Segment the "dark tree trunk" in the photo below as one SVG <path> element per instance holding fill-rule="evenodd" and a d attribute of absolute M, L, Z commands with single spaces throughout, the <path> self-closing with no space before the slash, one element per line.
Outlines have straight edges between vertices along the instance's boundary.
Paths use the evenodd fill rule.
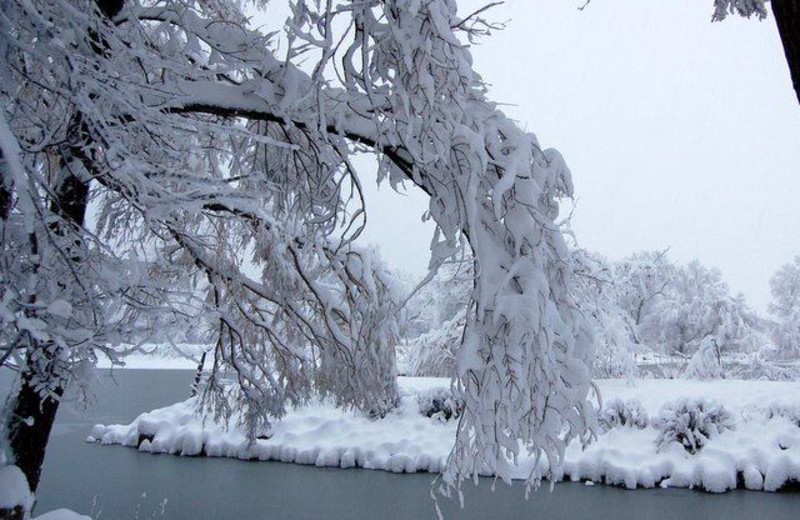
<path fill-rule="evenodd" d="M 775 18 L 783 45 L 795 92 L 800 103 L 800 0 L 772 0 L 771 5 L 772 11 Z"/>
<path fill-rule="evenodd" d="M 60 365 L 58 349 L 55 345 L 37 344 L 37 340 L 28 336 L 28 353 L 21 377 L 21 384 L 13 402 L 7 425 L 9 447 L 14 462 L 26 476 L 31 493 L 35 493 L 39 483 L 49 438 L 61 398 L 64 394 L 69 376 Z M 63 219 L 51 226 L 52 231 L 68 240 L 65 249 L 72 252 L 70 256 L 72 262 L 79 263 L 83 257 L 79 253 L 81 241 L 80 230 L 83 226 L 88 200 L 88 186 L 72 174 L 66 174 L 55 189 L 55 196 L 50 205 L 50 211 Z M 43 393 L 41 386 L 49 387 Z"/>
<path fill-rule="evenodd" d="M 35 493 L 39 483 L 47 445 L 60 402 L 68 382 L 68 375 L 60 365 L 57 346 L 50 344 L 37 344 L 37 340 L 28 336 L 28 353 L 21 377 L 21 384 L 13 402 L 7 425 L 9 446 L 14 462 L 26 476 L 31 492 Z M 76 167 L 75 159 L 84 160 L 79 151 L 89 136 L 83 131 L 85 127 L 78 114 L 72 124 L 81 131 L 74 132 L 71 138 L 73 144 L 62 149 L 61 171 L 50 205 L 50 213 L 61 218 L 50 225 L 51 232 L 64 239 L 63 246 L 71 261 L 77 264 L 82 261 L 81 247 L 82 241 L 81 235 L 88 203 L 89 185 L 70 171 L 69 166 Z M 42 385 L 48 388 L 42 391 Z"/>
<path fill-rule="evenodd" d="M 193 383 L 191 389 L 191 397 L 195 397 L 199 392 L 205 360 L 208 352 L 203 352 L 200 361 L 198 365 Z"/>
<path fill-rule="evenodd" d="M 36 348 L 36 360 L 29 353 L 21 378 L 21 385 L 13 403 L 7 426 L 9 447 L 15 463 L 26 476 L 31 492 L 35 492 L 39 483 L 47 446 L 60 401 L 64 394 L 68 380 L 60 368 L 56 347 Z M 66 244 L 69 250 L 74 245 L 76 253 L 70 257 L 73 262 L 80 262 L 82 258 L 77 252 L 81 243 L 80 231 L 83 227 L 88 203 L 89 186 L 87 180 L 79 173 L 71 171 L 70 167 L 83 166 L 87 172 L 92 170 L 91 158 L 84 149 L 92 140 L 89 130 L 80 113 L 74 116 L 69 144 L 62 148 L 61 166 L 62 170 L 50 206 L 51 213 L 60 217 L 60 221 L 53 224 L 51 230 L 62 237 L 75 236 L 74 244 Z M 111 18 L 120 12 L 125 0 L 96 0 L 97 6 L 104 15 Z M 51 394 L 43 395 L 36 389 L 39 384 L 52 385 Z M 0 211 L 7 206 L 4 202 L 8 198 L 0 185 Z"/>
<path fill-rule="evenodd" d="M 9 189 L 6 184 L 7 183 L 5 169 L 3 152 L 0 148 L 0 220 L 6 221 L 9 215 L 11 206 L 11 194 Z"/>
<path fill-rule="evenodd" d="M 39 483 L 48 440 L 56 414 L 60 400 L 64 392 L 64 386 L 59 384 L 54 391 L 55 396 L 47 396 L 43 398 L 35 388 L 35 369 L 28 368 L 37 364 L 34 360 L 28 359 L 27 367 L 22 376 L 21 386 L 15 400 L 13 412 L 8 424 L 9 446 L 14 457 L 15 464 L 20 468 L 27 478 L 31 492 L 35 492 Z"/>
<path fill-rule="evenodd" d="M 12 508 L 0 508 L 0 520 L 25 520 L 25 512 L 23 506 L 19 505 Z"/>

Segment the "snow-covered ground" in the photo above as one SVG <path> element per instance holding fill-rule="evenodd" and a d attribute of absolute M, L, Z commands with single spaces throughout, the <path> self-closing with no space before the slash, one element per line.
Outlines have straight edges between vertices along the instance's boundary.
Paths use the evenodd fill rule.
<path fill-rule="evenodd" d="M 26 478 L 22 471 L 16 465 L 2 465 L 0 468 L 0 510 L 5 510 L 9 511 L 16 507 L 21 507 L 25 510 L 29 510 L 33 506 L 34 498 L 30 492 Z M 64 509 L 57 509 L 36 517 L 32 520 L 91 520 L 89 516 L 80 515 L 70 510 Z"/>
<path fill-rule="evenodd" d="M 651 423 L 643 429 L 625 426 L 610 429 L 584 450 L 575 442 L 565 451 L 564 478 L 620 485 L 628 488 L 661 486 L 700 488 L 718 493 L 738 487 L 772 491 L 800 478 L 800 382 L 643 380 L 630 387 L 622 380 L 599 380 L 598 384 L 604 402 L 638 400 Z M 450 386 L 448 380 L 433 378 L 399 378 L 402 397 L 399 408 L 382 420 L 372 421 L 355 412 L 339 410 L 325 402 L 294 409 L 274 427 L 269 439 L 260 439 L 249 446 L 242 432 L 234 428 L 226 429 L 196 415 L 192 399 L 142 415 L 129 425 L 95 426 L 88 441 L 137 447 L 144 452 L 270 460 L 346 468 L 357 467 L 398 472 L 441 471 L 454 440 L 455 422 L 426 417 L 420 413 L 420 398 Z M 664 406 L 680 398 L 702 398 L 721 405 L 732 414 L 731 428 L 713 437 L 694 455 L 676 441 L 657 447 L 659 428 L 652 425 Z M 513 476 L 526 479 L 532 466 L 532 459 L 523 459 Z M 783 415 L 769 414 L 769 410 L 784 410 Z"/>

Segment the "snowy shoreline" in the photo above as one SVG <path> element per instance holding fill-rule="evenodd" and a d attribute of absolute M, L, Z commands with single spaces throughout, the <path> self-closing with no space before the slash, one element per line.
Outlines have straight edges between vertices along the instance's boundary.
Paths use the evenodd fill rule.
<path fill-rule="evenodd" d="M 636 400 L 651 418 L 675 398 L 704 398 L 724 406 L 735 420 L 731 428 L 711 438 L 695 455 L 688 452 L 677 441 L 659 448 L 656 443 L 659 430 L 651 425 L 641 429 L 628 426 L 612 428 L 584 450 L 574 441 L 566 450 L 562 479 L 623 486 L 630 489 L 660 487 L 697 488 L 712 492 L 722 492 L 738 488 L 775 491 L 800 480 L 800 423 L 797 418 L 767 414 L 768 410 L 798 410 L 800 390 L 799 382 L 644 380 L 631 387 L 621 380 L 598 380 L 604 402 Z M 400 378 L 401 405 L 383 420 L 372 421 L 355 412 L 338 410 L 328 403 L 317 403 L 292 410 L 275 426 L 269 439 L 259 439 L 249 446 L 243 433 L 235 428 L 227 430 L 197 416 L 191 399 L 141 415 L 128 425 L 96 425 L 86 441 L 135 447 L 143 452 L 289 462 L 327 467 L 378 469 L 397 473 L 438 472 L 443 468 L 454 439 L 456 422 L 427 417 L 420 413 L 419 397 L 449 386 L 447 378 Z M 512 477 L 524 480 L 532 468 L 532 457 L 522 458 Z"/>
<path fill-rule="evenodd" d="M 167 357 L 142 354 L 133 354 L 125 357 L 125 365 L 113 365 L 110 360 L 106 358 L 99 359 L 96 368 L 101 369 L 111 369 L 115 370 L 136 369 L 163 370 L 196 370 L 199 363 L 193 360 L 181 357 Z"/>

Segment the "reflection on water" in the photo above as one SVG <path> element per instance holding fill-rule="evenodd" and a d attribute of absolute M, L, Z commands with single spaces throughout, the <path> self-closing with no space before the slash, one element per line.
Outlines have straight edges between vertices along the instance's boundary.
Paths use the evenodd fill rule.
<path fill-rule="evenodd" d="M 380 518 L 421 519 L 436 518 L 429 488 L 433 474 L 395 475 L 386 472 L 354 469 L 342 470 L 278 463 L 142 454 L 131 448 L 84 443 L 93 423 L 127 423 L 143 412 L 187 398 L 193 375 L 191 371 L 153 370 L 100 370 L 93 404 L 83 413 L 70 406 L 62 406 L 51 439 L 38 496 L 38 512 L 64 507 L 95 516 L 95 520 L 151 519 L 373 519 Z M 466 485 L 466 510 L 459 510 L 457 502 L 440 500 L 445 518 L 504 519 L 684 519 L 741 519 L 776 520 L 800 518 L 800 494 L 737 491 L 719 495 L 676 489 L 630 491 L 610 487 L 565 483 L 556 485 L 553 492 L 546 486 L 525 501 L 523 485 L 508 487 L 499 483 L 493 492 L 490 480 L 484 479 L 478 487 Z M 0 376 L 0 396 L 4 396 L 10 384 L 8 373 Z"/>

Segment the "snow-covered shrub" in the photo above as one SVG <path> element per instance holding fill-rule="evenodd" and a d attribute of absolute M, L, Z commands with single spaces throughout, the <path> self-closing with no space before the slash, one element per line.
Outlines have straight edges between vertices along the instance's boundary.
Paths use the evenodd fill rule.
<path fill-rule="evenodd" d="M 800 428 L 800 405 L 793 405 L 773 403 L 773 404 L 766 408 L 765 413 L 767 419 L 773 419 L 771 418 L 781 417 L 788 420 L 796 425 Z"/>
<path fill-rule="evenodd" d="M 446 421 L 459 418 L 463 410 L 463 402 L 454 396 L 450 390 L 445 388 L 437 388 L 418 394 L 418 403 L 421 414 L 436 420 L 442 421 Z"/>
<path fill-rule="evenodd" d="M 683 375 L 684 379 L 693 379 L 706 380 L 719 379 L 724 377 L 724 370 L 722 366 L 720 349 L 716 341 L 707 337 L 702 342 L 696 353 L 692 356 L 687 365 Z"/>
<path fill-rule="evenodd" d="M 643 429 L 647 427 L 649 422 L 649 417 L 639 401 L 634 399 L 622 401 L 618 398 L 606 404 L 600 411 L 598 415 L 598 421 L 603 431 L 608 431 L 614 428 L 625 427 L 629 427 L 639 429 Z"/>
<path fill-rule="evenodd" d="M 26 477 L 19 467 L 12 465 L 5 465 L 5 457 L 2 451 L 0 451 L 0 517 L 5 518 L 22 518 L 25 513 L 29 512 L 33 504 L 33 496 L 30 492 Z"/>
<path fill-rule="evenodd" d="M 661 410 L 660 415 L 653 425 L 658 428 L 659 432 L 656 443 L 659 450 L 673 442 L 679 443 L 689 453 L 695 454 L 712 438 L 727 430 L 732 430 L 735 426 L 733 414 L 721 405 L 715 404 L 703 399 L 694 399 L 686 398 L 665 405 Z"/>

